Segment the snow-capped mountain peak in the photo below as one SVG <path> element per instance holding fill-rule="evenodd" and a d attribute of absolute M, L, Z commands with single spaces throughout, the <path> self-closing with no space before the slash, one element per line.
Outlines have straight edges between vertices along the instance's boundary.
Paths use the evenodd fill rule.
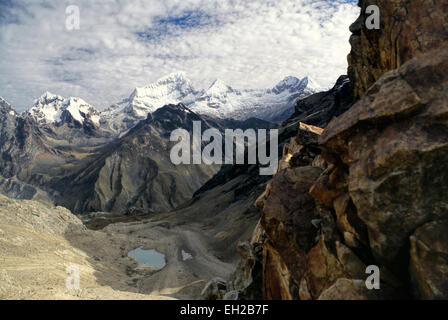
<path fill-rule="evenodd" d="M 17 114 L 12 107 L 4 98 L 0 96 L 0 111 L 8 114 L 11 116 L 17 116 Z"/>
<path fill-rule="evenodd" d="M 228 93 L 235 92 L 235 90 L 230 86 L 225 83 L 221 80 L 220 79 L 216 79 L 205 92 L 206 95 L 215 96 L 219 97 Z"/>
<path fill-rule="evenodd" d="M 287 90 L 290 92 L 299 91 L 303 91 L 308 85 L 308 77 L 301 79 L 292 76 L 288 76 L 277 84 L 272 90 L 274 93 L 279 94 Z"/>
<path fill-rule="evenodd" d="M 67 98 L 53 94 L 47 91 L 35 100 L 34 104 L 28 111 L 24 112 L 24 115 L 33 119 L 39 124 L 58 124 L 72 120 L 77 121 L 82 126 L 87 119 L 98 125 L 99 123 L 99 112 L 93 107 L 82 99 L 73 97 Z"/>
<path fill-rule="evenodd" d="M 31 109 L 25 112 L 25 116 L 33 118 L 38 124 L 51 124 L 72 123 L 76 126 L 83 125 L 87 122 L 113 132 L 119 135 L 130 129 L 139 121 L 147 118 L 149 114 L 166 105 L 182 103 L 194 112 L 216 118 L 244 120 L 251 118 L 257 118 L 269 121 L 282 121 L 286 119 L 293 113 L 295 102 L 315 92 L 314 82 L 307 77 L 301 78 L 289 76 L 280 81 L 273 89 L 253 89 L 237 90 L 220 79 L 214 80 L 206 90 L 196 90 L 184 72 L 175 72 L 143 87 L 136 87 L 129 97 L 105 110 L 99 112 L 89 104 L 80 98 L 66 98 L 47 92 L 37 99 Z"/>
<path fill-rule="evenodd" d="M 115 112 L 122 110 L 125 112 L 144 119 L 148 113 L 152 113 L 162 106 L 169 104 L 175 104 L 181 102 L 189 103 L 188 99 L 194 100 L 193 96 L 197 94 L 191 82 L 186 76 L 184 72 L 176 72 L 162 78 L 144 87 L 136 87 L 130 97 L 117 105 Z"/>
<path fill-rule="evenodd" d="M 122 128 L 129 128 L 134 122 L 147 117 L 147 115 L 166 105 L 182 103 L 196 113 L 203 114 L 218 118 L 232 118 L 242 120 L 254 117 L 270 121 L 280 121 L 284 120 L 293 113 L 295 101 L 299 98 L 304 97 L 315 92 L 311 86 L 308 76 L 302 79 L 290 76 L 282 80 L 272 89 L 236 90 L 218 78 L 205 90 L 196 90 L 184 72 L 175 72 L 144 87 L 135 88 L 129 98 L 102 112 L 103 119 L 118 131 Z"/>
<path fill-rule="evenodd" d="M 232 118 L 240 120 L 245 120 L 253 117 L 270 121 L 280 121 L 284 120 L 293 113 L 294 105 L 295 101 L 299 98 L 304 97 L 315 92 L 309 85 L 309 79 L 306 77 L 302 79 L 290 76 L 285 78 L 272 89 L 268 89 L 236 90 L 222 81 L 217 80 L 190 106 L 191 110 L 197 113 L 219 118 Z"/>
<path fill-rule="evenodd" d="M 314 92 L 321 91 L 323 88 L 315 81 L 307 76 L 301 79 L 293 76 L 288 76 L 279 82 L 271 91 L 277 94 L 284 92 L 286 90 L 292 93 L 295 92 L 307 90 L 310 91 L 316 91 Z"/>

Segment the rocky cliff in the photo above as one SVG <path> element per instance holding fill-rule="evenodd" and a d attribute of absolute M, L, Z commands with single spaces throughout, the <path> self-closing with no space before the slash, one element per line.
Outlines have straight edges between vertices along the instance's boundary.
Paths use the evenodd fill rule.
<path fill-rule="evenodd" d="M 353 87 L 348 76 L 344 75 L 337 80 L 335 85 L 331 90 L 317 93 L 303 99 L 298 100 L 295 107 L 295 111 L 293 115 L 286 123 L 293 121 L 298 121 L 320 127 L 324 127 L 335 117 L 339 116 L 346 111 L 352 106 L 354 101 L 353 92 Z"/>
<path fill-rule="evenodd" d="M 447 252 L 448 184 L 447 168 L 448 158 L 448 80 L 447 1 L 360 1 L 361 15 L 351 28 L 353 35 L 351 39 L 352 50 L 349 56 L 349 75 L 357 102 L 347 111 L 331 121 L 323 131 L 302 124 L 297 134 L 285 149 L 279 171 L 268 184 L 265 192 L 256 202 L 262 213 L 261 219 L 237 272 L 243 284 L 236 291 L 244 293 L 247 288 L 258 288 L 253 283 L 259 281 L 259 294 L 268 299 L 389 299 L 412 298 L 437 299 L 448 298 Z M 378 4 L 382 17 L 380 30 L 369 30 L 364 27 L 366 6 Z M 378 266 L 380 273 L 380 289 L 369 290 L 365 283 L 367 266 Z M 314 97 L 318 109 L 324 100 Z"/>
<path fill-rule="evenodd" d="M 411 59 L 441 45 L 448 39 L 448 23 L 447 19 L 448 9 L 448 1 L 418 0 L 409 1 L 403 0 L 360 0 L 361 15 L 350 28 L 353 35 L 350 40 L 352 48 L 348 59 L 349 63 L 348 73 L 354 85 L 354 93 L 357 98 L 362 97 L 369 88 L 385 73 L 390 70 L 396 69 Z M 370 14 L 366 14 L 366 8 L 371 5 L 376 5 L 380 10 L 381 25 L 379 30 L 370 30 L 366 28 L 365 21 Z"/>

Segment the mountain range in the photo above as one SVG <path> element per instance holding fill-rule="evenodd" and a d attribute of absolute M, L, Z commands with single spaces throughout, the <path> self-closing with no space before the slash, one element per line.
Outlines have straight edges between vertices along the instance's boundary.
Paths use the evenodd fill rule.
<path fill-rule="evenodd" d="M 47 92 L 34 102 L 34 106 L 19 116 L 5 99 L 0 100 L 1 121 L 0 126 L 1 152 L 0 163 L 0 192 L 15 198 L 40 200 L 63 206 L 75 213 L 100 212 L 133 215 L 145 212 L 167 212 L 190 200 L 193 194 L 219 170 L 219 166 L 197 165 L 174 166 L 170 160 L 170 150 L 174 143 L 170 141 L 170 133 L 179 127 L 191 132 L 193 121 L 201 121 L 203 130 L 216 128 L 223 132 L 227 129 L 273 128 L 276 124 L 255 118 L 240 120 L 215 118 L 194 112 L 182 103 L 161 106 L 137 99 L 143 95 L 137 88 L 124 108 L 119 106 L 100 112 L 80 98 L 64 98 Z M 167 93 L 171 84 L 177 83 L 175 96 L 185 88 L 180 82 L 161 81 L 152 86 L 153 92 Z M 162 93 L 157 103 L 169 102 L 167 95 L 162 100 Z M 151 89 L 144 91 L 146 99 Z"/>
<path fill-rule="evenodd" d="M 314 87 L 309 79 L 287 78 L 272 89 L 238 91 L 217 80 L 206 90 L 196 91 L 183 74 L 174 74 L 149 86 L 135 90 L 129 98 L 100 112 L 79 98 L 63 98 L 47 93 L 22 115 L 17 114 L 8 102 L 0 98 L 0 194 L 0 214 L 0 299 L 63 299 L 154 298 L 248 300 L 443 300 L 448 298 L 448 46 L 447 6 L 444 1 L 359 0 L 360 16 L 351 26 L 348 76 L 341 76 L 332 89 L 299 99 Z M 258 165 L 175 166 L 169 161 L 170 131 L 180 127 L 191 133 L 193 121 L 201 121 L 201 128 L 278 128 L 279 166 L 274 176 L 260 176 Z M 163 254 L 166 265 L 162 269 L 148 268 L 128 255 L 136 249 Z M 80 266 L 82 290 L 67 290 L 67 268 L 71 265 Z M 370 16 L 368 8 L 374 4 L 381 8 L 381 32 L 375 32 L 364 23 Z M 286 111 L 294 113 L 280 124 L 267 121 L 286 118 Z M 294 110 L 289 110 L 286 102 L 296 99 Z"/>
<path fill-rule="evenodd" d="M 316 92 L 319 86 L 307 77 L 301 79 L 290 76 L 278 83 L 273 89 L 237 90 L 217 78 L 207 89 L 197 90 L 183 72 L 177 72 L 162 78 L 144 87 L 135 88 L 129 97 L 115 104 L 104 110 L 100 111 L 82 99 L 73 97 L 67 98 L 47 92 L 37 99 L 29 110 L 25 111 L 22 116 L 34 120 L 38 125 L 45 126 L 52 125 L 56 127 L 67 126 L 74 128 L 83 128 L 92 134 L 92 130 L 96 128 L 111 134 L 120 134 L 132 128 L 138 121 L 146 119 L 149 114 L 166 105 L 182 103 L 195 113 L 219 119 L 225 119 L 246 120 L 255 117 L 262 120 L 273 122 L 281 122 L 293 114 L 296 100 Z"/>
<path fill-rule="evenodd" d="M 171 147 L 170 134 L 174 129 L 183 128 L 191 133 L 193 121 L 200 121 L 202 129 L 216 128 L 222 132 L 226 129 L 264 129 L 279 128 L 279 154 L 297 133 L 299 122 L 294 118 L 281 125 L 250 116 L 253 109 L 238 119 L 218 116 L 198 110 L 220 110 L 209 107 L 213 102 L 258 99 L 265 102 L 279 96 L 278 104 L 308 91 L 309 80 L 289 77 L 272 89 L 237 91 L 217 80 L 203 94 L 193 90 L 179 76 L 177 81 L 160 81 L 143 89 L 136 89 L 129 99 L 100 112 L 80 98 L 64 98 L 47 92 L 37 100 L 32 108 L 19 115 L 4 99 L 0 100 L 0 155 L 0 192 L 18 200 L 31 199 L 54 206 L 65 207 L 82 219 L 89 228 L 99 230 L 111 223 L 163 217 L 160 223 L 160 238 L 171 243 L 173 238 L 165 236 L 171 231 L 184 249 L 193 254 L 193 264 L 202 257 L 197 245 L 207 247 L 204 263 L 210 271 L 206 273 L 204 265 L 181 274 L 192 281 L 214 276 L 217 266 L 227 266 L 217 274 L 229 273 L 236 262 L 235 246 L 239 241 L 249 238 L 260 216 L 260 211 L 253 204 L 265 188 L 271 176 L 260 176 L 258 165 L 172 165 L 169 156 Z M 329 114 L 337 114 L 339 105 L 330 100 L 337 99 L 339 92 L 351 84 L 342 78 L 339 84 L 324 96 Z M 309 112 L 319 115 L 321 102 L 312 95 L 300 100 Z M 297 103 L 292 103 L 292 109 L 266 105 L 261 109 L 270 114 L 301 112 Z M 193 286 L 186 292 L 178 292 L 178 298 L 198 296 L 203 286 L 202 282 Z M 176 269 L 175 276 L 169 271 L 154 274 L 165 281 L 182 282 Z M 152 278 L 142 277 L 139 283 L 145 291 L 153 289 L 157 282 L 147 280 Z M 240 297 L 261 298 L 251 288 Z M 95 241 L 89 234 L 81 237 L 89 248 Z M 142 225 L 153 237 L 155 229 Z M 91 250 L 93 255 L 98 259 L 98 250 Z M 198 95 L 209 98 L 190 100 Z M 237 284 L 239 280 L 234 280 L 232 285 L 239 286 L 245 283 Z M 223 104 L 225 110 L 230 110 L 230 104 Z M 91 235 L 103 237 L 100 231 Z M 111 254 L 122 254 L 114 249 Z M 168 103 L 160 108 L 158 103 Z M 248 111 L 242 107 L 236 111 Z M 141 237 L 141 232 L 137 231 L 136 236 Z M 113 237 L 119 236 L 114 230 Z M 183 103 L 170 104 L 170 101 Z M 220 263 L 209 263 L 216 260 Z"/>

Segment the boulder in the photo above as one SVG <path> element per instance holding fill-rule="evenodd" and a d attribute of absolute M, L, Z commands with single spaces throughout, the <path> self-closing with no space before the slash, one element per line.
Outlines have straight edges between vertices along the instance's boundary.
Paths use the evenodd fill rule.
<path fill-rule="evenodd" d="M 226 292 L 226 293 L 223 298 L 223 300 L 233 301 L 237 300 L 241 300 L 240 297 L 240 292 L 236 290 L 231 290 L 233 291 Z"/>
<path fill-rule="evenodd" d="M 418 229 L 410 238 L 411 245 L 410 254 L 411 259 L 410 270 L 416 294 L 418 298 L 425 299 L 448 299 L 448 220 L 436 221 L 426 224 Z"/>
<path fill-rule="evenodd" d="M 222 300 L 226 292 L 226 281 L 221 278 L 218 277 L 211 279 L 205 286 L 201 293 L 202 298 L 205 300 Z"/>
<path fill-rule="evenodd" d="M 343 266 L 338 259 L 327 246 L 325 242 L 325 238 L 321 236 L 317 245 L 310 250 L 307 257 L 307 279 L 308 287 L 312 297 L 316 299 L 321 295 L 321 293 L 335 283 L 338 278 L 345 277 L 347 274 Z"/>

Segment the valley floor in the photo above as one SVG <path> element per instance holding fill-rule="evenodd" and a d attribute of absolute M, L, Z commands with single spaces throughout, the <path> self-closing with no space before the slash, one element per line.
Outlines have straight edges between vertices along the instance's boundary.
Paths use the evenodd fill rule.
<path fill-rule="evenodd" d="M 178 224 L 162 220 L 151 220 L 112 224 L 99 231 L 88 230 L 79 219 L 64 208 L 54 208 L 38 202 L 13 200 L 0 195 L 0 299 L 199 299 L 201 291 L 207 281 L 216 276 L 226 278 L 233 269 L 233 264 L 219 259 L 209 245 L 209 241 L 198 223 Z M 167 265 L 159 271 L 148 268 L 139 268 L 137 262 L 128 257 L 128 251 L 140 247 L 157 250 L 165 254 Z M 70 276 L 65 272 L 69 266 L 74 266 L 80 270 L 80 285 L 78 290 L 69 290 L 66 286 L 66 279 Z M 194 258 L 183 261 L 182 250 L 191 254 Z"/>

